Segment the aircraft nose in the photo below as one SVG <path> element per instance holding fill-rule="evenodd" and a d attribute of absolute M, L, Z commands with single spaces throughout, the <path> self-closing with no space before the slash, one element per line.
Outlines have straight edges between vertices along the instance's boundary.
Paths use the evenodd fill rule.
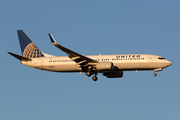
<path fill-rule="evenodd" d="M 171 62 L 167 60 L 165 62 L 167 66 L 167 67 L 173 64 L 171 63 L 173 62 Z"/>

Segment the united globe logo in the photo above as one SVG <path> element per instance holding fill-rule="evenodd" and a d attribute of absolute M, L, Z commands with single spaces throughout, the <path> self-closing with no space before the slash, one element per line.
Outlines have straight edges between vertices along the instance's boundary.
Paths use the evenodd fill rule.
<path fill-rule="evenodd" d="M 30 43 L 30 44 L 25 47 L 27 48 L 25 48 L 23 53 L 23 57 L 30 58 L 35 58 L 44 57 L 44 56 L 41 52 L 36 46 L 34 43 Z"/>

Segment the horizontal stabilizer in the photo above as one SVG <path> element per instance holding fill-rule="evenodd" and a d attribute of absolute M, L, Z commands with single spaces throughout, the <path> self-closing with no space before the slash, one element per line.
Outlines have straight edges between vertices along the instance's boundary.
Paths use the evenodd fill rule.
<path fill-rule="evenodd" d="M 22 56 L 9 52 L 6 52 L 9 54 L 13 56 L 21 61 L 31 61 L 33 59 L 27 58 L 26 58 Z"/>

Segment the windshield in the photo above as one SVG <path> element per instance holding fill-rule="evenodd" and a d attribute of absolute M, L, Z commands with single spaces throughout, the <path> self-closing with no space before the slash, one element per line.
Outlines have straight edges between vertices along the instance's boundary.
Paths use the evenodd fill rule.
<path fill-rule="evenodd" d="M 160 57 L 157 58 L 161 60 L 165 59 L 166 58 Z"/>

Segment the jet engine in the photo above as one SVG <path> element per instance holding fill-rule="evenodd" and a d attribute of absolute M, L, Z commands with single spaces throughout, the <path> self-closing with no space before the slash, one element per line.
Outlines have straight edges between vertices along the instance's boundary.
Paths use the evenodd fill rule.
<path fill-rule="evenodd" d="M 119 78 L 123 77 L 123 71 L 115 71 L 111 72 L 104 73 L 102 74 L 108 78 Z"/>

